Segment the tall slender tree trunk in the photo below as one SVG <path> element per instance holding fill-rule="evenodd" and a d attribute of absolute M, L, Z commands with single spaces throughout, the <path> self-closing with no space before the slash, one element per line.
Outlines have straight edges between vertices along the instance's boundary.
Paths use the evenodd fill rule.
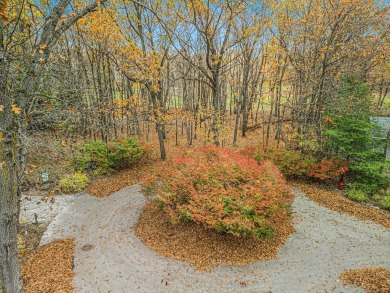
<path fill-rule="evenodd" d="M 214 80 L 213 84 L 212 95 L 213 110 L 212 117 L 212 124 L 211 126 L 213 134 L 213 141 L 214 145 L 218 146 L 220 145 L 219 138 L 219 119 L 220 105 L 219 107 L 220 101 L 220 84 L 219 73 L 216 73 L 213 79 Z"/>
<path fill-rule="evenodd" d="M 162 160 L 166 160 L 166 153 L 164 141 L 164 131 L 163 124 L 160 119 L 158 115 L 158 102 L 159 100 L 156 93 L 152 92 L 151 93 L 151 97 L 154 115 L 154 116 L 156 120 L 156 128 L 158 136 L 160 151 L 160 156 Z"/>
<path fill-rule="evenodd" d="M 14 131 L 12 124 L 7 130 L 8 133 L 0 144 L 0 164 L 2 164 L 0 171 L 0 252 L 0 263 L 3 291 L 5 293 L 17 293 L 22 292 L 22 284 L 20 274 L 17 243 L 18 215 L 18 192 L 17 157 L 16 146 L 17 142 L 16 137 L 10 134 Z"/>
<path fill-rule="evenodd" d="M 18 126 L 11 113 L 11 102 L 7 92 L 8 63 L 4 52 L 2 36 L 1 30 L 0 55 L 0 104 L 4 107 L 0 114 L 0 124 L 3 130 L 2 135 L 4 139 L 0 139 L 0 267 L 3 293 L 17 293 L 22 292 L 22 285 L 20 273 L 17 242 L 18 216 L 18 193 L 17 154 L 18 152 L 16 135 L 19 133 Z M 1 19 L 0 24 L 2 26 Z"/>

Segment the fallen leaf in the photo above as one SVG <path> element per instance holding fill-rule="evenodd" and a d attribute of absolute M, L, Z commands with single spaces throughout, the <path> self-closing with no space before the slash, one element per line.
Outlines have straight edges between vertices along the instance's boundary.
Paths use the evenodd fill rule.
<path fill-rule="evenodd" d="M 37 78 L 38 77 L 34 74 L 30 72 L 26 73 L 31 77 L 33 78 Z"/>
<path fill-rule="evenodd" d="M 16 104 L 12 104 L 11 107 L 11 111 L 16 114 L 20 114 L 21 110 Z"/>

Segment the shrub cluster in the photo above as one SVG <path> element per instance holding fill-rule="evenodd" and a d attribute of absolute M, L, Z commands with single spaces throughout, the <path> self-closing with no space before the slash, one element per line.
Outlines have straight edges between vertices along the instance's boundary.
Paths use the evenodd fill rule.
<path fill-rule="evenodd" d="M 366 193 L 360 189 L 352 186 L 351 186 L 346 190 L 346 194 L 348 198 L 354 201 L 360 202 L 367 201 L 368 198 Z"/>
<path fill-rule="evenodd" d="M 89 182 L 87 175 L 79 172 L 66 176 L 60 180 L 59 185 L 60 190 L 65 193 L 74 193 L 79 192 L 83 190 L 88 186 Z"/>
<path fill-rule="evenodd" d="M 390 210 L 390 196 L 385 196 L 381 201 L 381 206 L 383 209 Z"/>
<path fill-rule="evenodd" d="M 184 221 L 202 224 L 206 227 L 216 229 L 217 231 L 240 235 L 256 236 L 260 238 L 272 238 L 275 227 L 288 216 L 287 208 L 292 198 L 289 193 L 283 176 L 275 165 L 269 161 L 264 161 L 259 164 L 254 160 L 245 156 L 238 152 L 226 148 L 214 147 L 204 147 L 198 150 L 184 150 L 170 162 L 166 162 L 143 183 L 144 190 L 148 193 L 157 195 L 157 200 L 160 206 L 167 212 L 173 223 Z"/>
<path fill-rule="evenodd" d="M 253 158 L 257 161 L 260 162 L 264 160 L 269 160 L 276 164 L 284 175 L 292 177 L 308 177 L 317 179 L 321 181 L 330 180 L 338 180 L 341 175 L 345 174 L 348 170 L 348 166 L 346 161 L 334 158 L 330 159 L 323 159 L 319 162 L 312 156 L 303 154 L 299 151 L 295 151 L 282 149 L 270 149 L 265 152 L 259 149 L 252 147 L 247 147 L 240 152 L 245 155 Z"/>
<path fill-rule="evenodd" d="M 126 139 L 117 141 L 111 141 L 107 143 L 100 141 L 95 141 L 84 145 L 82 150 L 74 157 L 72 162 L 73 166 L 76 170 L 95 170 L 99 173 L 104 174 L 108 174 L 114 169 L 123 169 L 140 160 L 145 152 L 145 147 L 139 145 L 133 137 L 131 137 Z"/>

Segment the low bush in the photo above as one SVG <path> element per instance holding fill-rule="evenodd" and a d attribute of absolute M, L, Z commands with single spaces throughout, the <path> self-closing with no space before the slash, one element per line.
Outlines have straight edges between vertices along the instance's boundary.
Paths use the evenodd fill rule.
<path fill-rule="evenodd" d="M 363 190 L 371 195 L 376 193 L 382 189 L 386 189 L 389 185 L 389 177 L 383 173 L 383 168 L 389 163 L 377 161 L 364 161 L 363 160 L 359 161 L 351 162 L 349 175 L 352 179 L 354 183 L 359 184 Z"/>
<path fill-rule="evenodd" d="M 181 221 L 194 222 L 219 231 L 236 235 L 255 236 L 261 238 L 272 238 L 273 232 L 279 223 L 287 218 L 288 214 L 287 208 L 292 198 L 288 191 L 284 178 L 277 167 L 271 161 L 264 161 L 259 164 L 254 160 L 243 155 L 238 152 L 225 148 L 213 147 L 204 147 L 198 150 L 184 150 L 171 161 L 165 163 L 148 178 L 143 184 L 144 189 L 147 193 L 157 195 L 157 200 L 161 208 L 166 211 L 173 223 L 177 223 Z"/>
<path fill-rule="evenodd" d="M 140 146 L 134 138 L 131 137 L 123 140 L 111 141 L 107 144 L 101 141 L 95 141 L 84 145 L 82 150 L 73 158 L 72 163 L 73 167 L 77 170 L 94 170 L 98 173 L 103 174 L 108 174 L 114 169 L 122 169 L 128 167 L 141 159 L 145 152 L 145 146 Z"/>
<path fill-rule="evenodd" d="M 368 198 L 367 194 L 362 189 L 360 186 L 356 186 L 351 184 L 347 186 L 346 192 L 345 192 L 348 198 L 354 201 L 361 202 L 366 201 Z"/>
<path fill-rule="evenodd" d="M 80 152 L 76 154 L 73 163 L 75 169 L 80 171 L 89 170 L 98 170 L 98 172 L 104 174 L 109 173 L 110 167 L 108 156 L 108 149 L 107 144 L 102 141 L 94 141 L 87 144 L 84 144 L 83 148 Z"/>
<path fill-rule="evenodd" d="M 259 162 L 263 160 L 269 160 L 276 164 L 284 175 L 292 177 L 305 177 L 314 178 L 321 181 L 330 180 L 338 180 L 342 174 L 345 174 L 348 170 L 348 166 L 346 161 L 337 159 L 324 159 L 318 162 L 316 159 L 309 155 L 303 155 L 300 151 L 296 151 L 281 149 L 270 149 L 265 152 L 252 147 L 246 147 L 241 153 L 254 159 Z"/>
<path fill-rule="evenodd" d="M 381 201 L 381 208 L 385 209 L 386 210 L 390 210 L 390 194 L 389 196 L 385 196 Z"/>
<path fill-rule="evenodd" d="M 314 178 L 324 181 L 325 180 L 335 180 L 339 179 L 341 175 L 345 174 L 348 170 L 348 165 L 346 161 L 337 159 L 333 159 L 323 159 L 319 162 L 310 164 L 309 168 L 309 172 L 308 176 Z"/>
<path fill-rule="evenodd" d="M 60 190 L 64 193 L 74 193 L 79 192 L 83 190 L 88 186 L 89 182 L 87 175 L 79 172 L 69 175 L 66 176 L 59 181 L 59 186 Z"/>

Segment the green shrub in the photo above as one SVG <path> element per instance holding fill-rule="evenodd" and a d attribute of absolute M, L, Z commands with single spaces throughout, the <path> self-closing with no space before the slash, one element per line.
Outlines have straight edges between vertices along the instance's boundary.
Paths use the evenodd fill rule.
<path fill-rule="evenodd" d="M 386 196 L 382 199 L 381 204 L 381 208 L 388 210 L 390 210 L 390 196 Z"/>
<path fill-rule="evenodd" d="M 359 161 L 355 160 L 355 162 L 350 162 L 350 176 L 354 183 L 364 186 L 365 191 L 370 194 L 374 194 L 381 189 L 386 189 L 389 184 L 389 178 L 382 172 L 383 168 L 386 163 L 378 161 L 369 161 L 369 158 L 368 161 Z"/>
<path fill-rule="evenodd" d="M 361 202 L 366 201 L 368 198 L 365 192 L 363 191 L 361 186 L 352 186 L 350 184 L 346 190 L 346 194 L 348 198 L 354 201 Z"/>
<path fill-rule="evenodd" d="M 123 140 L 116 142 L 116 141 L 108 143 L 108 158 L 109 164 L 111 168 L 118 168 L 120 169 L 128 167 L 141 159 L 145 152 L 145 148 L 143 146 L 139 146 L 133 137 Z"/>
<path fill-rule="evenodd" d="M 89 182 L 87 175 L 79 172 L 69 175 L 67 175 L 63 178 L 60 180 L 59 185 L 60 190 L 64 193 L 74 193 L 79 192 L 83 190 L 88 186 Z"/>
<path fill-rule="evenodd" d="M 259 164 L 254 160 L 243 155 L 238 152 L 225 148 L 213 147 L 204 147 L 198 150 L 186 150 L 180 153 L 170 162 L 166 162 L 147 179 L 143 184 L 144 191 L 157 195 L 158 204 L 166 211 L 174 224 L 181 221 L 188 222 L 194 222 L 219 231 L 236 235 L 246 235 L 269 239 L 273 237 L 273 232 L 277 225 L 288 217 L 287 208 L 291 198 L 283 176 L 275 165 L 271 161 L 266 161 Z"/>
<path fill-rule="evenodd" d="M 103 174 L 109 173 L 110 169 L 110 165 L 108 157 L 108 151 L 107 144 L 101 141 L 94 141 L 84 145 L 82 151 L 76 155 L 75 162 L 75 166 L 74 166 L 76 170 L 97 170 Z"/>
<path fill-rule="evenodd" d="M 118 141 L 111 141 L 107 144 L 101 141 L 95 141 L 84 145 L 82 150 L 77 154 L 73 160 L 73 167 L 77 170 L 94 170 L 101 174 L 108 174 L 114 169 L 122 169 L 127 167 L 141 159 L 145 152 L 145 148 L 139 145 L 135 139 L 131 137 L 126 139 Z"/>
<path fill-rule="evenodd" d="M 383 197 L 382 196 L 378 194 L 374 194 L 372 197 L 373 200 L 379 202 L 381 201 Z"/>

